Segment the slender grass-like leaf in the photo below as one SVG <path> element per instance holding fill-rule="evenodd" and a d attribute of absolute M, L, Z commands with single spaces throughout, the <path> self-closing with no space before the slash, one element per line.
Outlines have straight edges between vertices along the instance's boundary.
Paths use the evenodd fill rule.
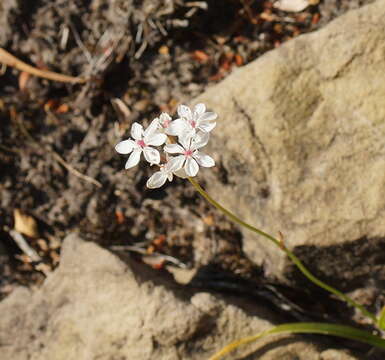
<path fill-rule="evenodd" d="M 230 352 L 241 346 L 255 341 L 263 337 L 270 335 L 284 333 L 305 333 L 329 335 L 354 340 L 380 348 L 385 349 L 385 340 L 368 332 L 348 326 L 326 323 L 292 323 L 286 324 L 279 325 L 271 329 L 255 335 L 254 336 L 246 337 L 231 343 L 210 358 L 209 360 L 218 360 Z"/>

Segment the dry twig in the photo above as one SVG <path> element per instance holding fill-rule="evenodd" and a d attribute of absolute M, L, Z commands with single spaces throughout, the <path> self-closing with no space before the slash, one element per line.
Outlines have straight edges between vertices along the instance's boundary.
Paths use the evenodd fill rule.
<path fill-rule="evenodd" d="M 180 267 L 181 268 L 187 268 L 187 265 L 182 262 L 174 257 L 156 252 L 149 254 L 146 249 L 136 246 L 125 245 L 119 246 L 120 245 L 115 245 L 110 247 L 111 250 L 118 251 L 129 251 L 137 253 L 148 256 L 158 257 L 166 261 L 168 261 Z"/>
<path fill-rule="evenodd" d="M 24 239 L 23 235 L 15 230 L 10 230 L 9 233 L 12 238 L 16 243 L 21 250 L 34 262 L 38 262 L 41 261 L 41 258 L 34 249 L 30 247 L 25 239 Z"/>
<path fill-rule="evenodd" d="M 50 150 L 51 152 L 54 157 L 62 166 L 66 168 L 69 172 L 85 181 L 89 182 L 100 188 L 102 187 L 102 184 L 98 181 L 89 176 L 85 175 L 81 173 L 64 160 L 61 156 L 51 149 Z"/>
<path fill-rule="evenodd" d="M 48 146 L 45 146 L 45 149 L 52 154 L 55 159 L 72 174 L 87 182 L 89 182 L 100 188 L 102 187 L 102 184 L 98 181 L 89 176 L 83 174 L 76 169 L 68 163 L 58 154 Z M 40 147 L 41 147 L 41 143 L 40 145 L 30 134 L 16 114 L 14 110 L 11 113 L 17 122 L 18 126 L 19 124 L 20 129 L 29 140 L 36 145 Z"/>
<path fill-rule="evenodd" d="M 54 72 L 43 70 L 38 69 L 32 66 L 25 63 L 14 56 L 2 48 L 0 48 L 0 63 L 7 66 L 13 67 L 17 69 L 38 77 L 61 82 L 74 83 L 85 83 L 86 79 L 79 77 L 74 77 L 61 74 Z"/>

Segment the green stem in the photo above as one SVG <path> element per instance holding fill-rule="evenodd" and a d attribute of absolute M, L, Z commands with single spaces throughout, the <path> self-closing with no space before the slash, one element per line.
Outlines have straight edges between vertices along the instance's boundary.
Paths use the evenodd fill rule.
<path fill-rule="evenodd" d="M 294 254 L 285 248 L 284 249 L 285 252 L 299 269 L 307 278 L 315 284 L 327 291 L 334 294 L 343 300 L 351 306 L 355 307 L 360 310 L 362 314 L 371 319 L 376 326 L 378 321 L 375 315 L 370 312 L 363 306 L 359 304 L 349 297 L 343 293 L 327 284 L 323 282 L 312 274 Z"/>
<path fill-rule="evenodd" d="M 331 293 L 337 296 L 350 305 L 360 310 L 362 314 L 369 318 L 377 325 L 378 322 L 376 316 L 370 312 L 364 307 L 353 300 L 338 290 L 326 284 L 310 273 L 310 272 L 299 259 L 288 249 L 284 245 L 281 241 L 259 229 L 247 223 L 225 208 L 211 197 L 192 177 L 187 178 L 202 197 L 236 223 L 270 240 L 282 250 L 285 252 L 303 274 L 311 281 L 318 286 Z"/>

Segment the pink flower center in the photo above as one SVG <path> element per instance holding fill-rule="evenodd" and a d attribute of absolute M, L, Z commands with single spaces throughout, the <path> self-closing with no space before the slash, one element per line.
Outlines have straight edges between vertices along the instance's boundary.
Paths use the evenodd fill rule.
<path fill-rule="evenodd" d="M 147 145 L 145 144 L 144 140 L 138 140 L 136 141 L 139 146 L 143 148 Z"/>
<path fill-rule="evenodd" d="M 162 124 L 163 128 L 167 128 L 169 125 L 171 121 L 169 119 L 165 119 L 167 120 L 164 120 Z"/>
<path fill-rule="evenodd" d="M 185 151 L 184 154 L 186 157 L 191 157 L 193 153 L 193 151 L 189 149 Z"/>
<path fill-rule="evenodd" d="M 192 120 L 191 123 L 192 128 L 195 128 L 196 126 L 196 121 Z"/>

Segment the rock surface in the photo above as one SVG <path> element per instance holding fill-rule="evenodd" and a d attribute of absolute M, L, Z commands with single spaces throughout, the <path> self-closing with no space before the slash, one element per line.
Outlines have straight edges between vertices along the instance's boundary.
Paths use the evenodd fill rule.
<path fill-rule="evenodd" d="M 207 189 L 215 198 L 246 221 L 273 235 L 283 232 L 286 245 L 292 249 L 298 246 L 336 246 L 365 238 L 368 242 L 385 238 L 385 64 L 385 0 L 379 0 L 372 4 L 344 15 L 317 32 L 301 36 L 266 54 L 251 64 L 240 69 L 218 85 L 211 88 L 195 101 L 205 103 L 219 114 L 219 120 L 207 152 L 213 154 L 219 166 L 216 171 L 202 171 L 207 181 Z M 270 273 L 281 277 L 287 263 L 285 256 L 271 243 L 245 230 L 245 252 L 257 263 L 265 263 Z"/>
<path fill-rule="evenodd" d="M 254 304 L 252 310 L 247 311 L 236 305 L 227 302 L 208 293 L 189 293 L 162 278 L 158 272 L 150 272 L 146 268 L 128 260 L 128 264 L 113 254 L 92 243 L 84 242 L 74 234 L 65 239 L 60 267 L 48 277 L 41 289 L 32 291 L 20 287 L 0 304 L 0 342 L 1 360 L 90 360 L 133 359 L 137 360 L 164 359 L 206 359 L 224 345 L 234 340 L 263 330 L 271 326 L 270 320 L 276 317 L 267 309 Z M 234 353 L 231 358 L 270 360 L 275 359 L 323 360 L 330 359 L 353 360 L 358 358 L 342 350 L 326 349 L 326 344 L 310 342 L 310 338 L 290 337 L 275 337 L 239 349 L 237 357 Z M 329 357 L 330 353 L 335 353 L 336 357 Z"/>

